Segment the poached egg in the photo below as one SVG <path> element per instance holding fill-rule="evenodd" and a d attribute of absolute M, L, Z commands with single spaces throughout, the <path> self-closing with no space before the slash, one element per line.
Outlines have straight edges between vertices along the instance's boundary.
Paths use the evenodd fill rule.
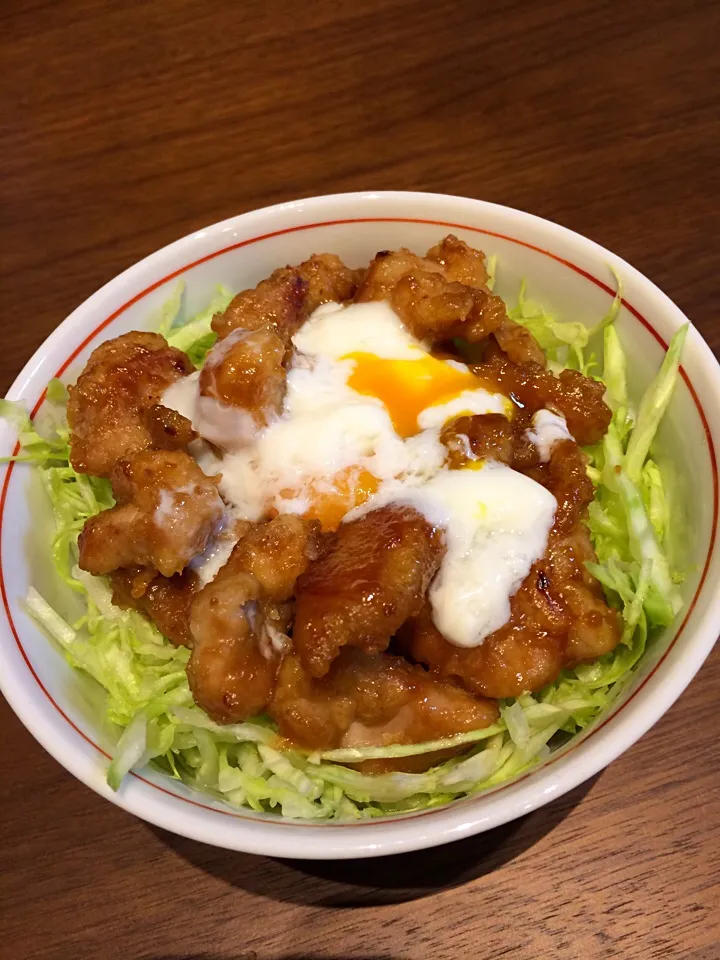
<path fill-rule="evenodd" d="M 510 399 L 488 387 L 464 364 L 432 355 L 427 345 L 413 337 L 386 301 L 343 305 L 328 303 L 318 308 L 293 337 L 294 360 L 287 374 L 287 393 L 279 416 L 251 437 L 222 436 L 222 429 L 234 422 L 220 403 L 200 397 L 197 373 L 175 383 L 164 394 L 163 403 L 189 418 L 198 434 L 226 450 L 220 457 L 203 443 L 194 452 L 204 472 L 221 475 L 219 489 L 234 516 L 255 522 L 285 512 L 319 520 L 325 531 L 391 502 L 411 505 L 445 533 L 447 551 L 429 593 L 435 624 L 449 641 L 461 646 L 476 646 L 509 619 L 511 599 L 535 561 L 544 554 L 556 507 L 555 498 L 541 485 L 501 463 L 477 461 L 458 471 L 444 467 L 446 451 L 439 438 L 444 423 L 462 415 L 499 413 L 511 418 L 514 409 Z M 564 420 L 534 424 L 543 454 L 563 434 Z M 211 580 L 219 568 L 217 562 L 197 566 L 202 581 Z"/>

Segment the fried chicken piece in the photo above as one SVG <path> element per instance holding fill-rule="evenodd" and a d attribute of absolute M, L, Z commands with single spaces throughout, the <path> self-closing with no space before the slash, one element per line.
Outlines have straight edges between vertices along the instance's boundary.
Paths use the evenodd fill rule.
<path fill-rule="evenodd" d="M 338 257 L 332 254 L 316 254 L 296 267 L 289 266 L 277 270 L 253 289 L 243 291 L 235 296 L 225 311 L 213 318 L 212 329 L 223 339 L 236 329 L 255 330 L 268 325 L 287 347 L 292 336 L 310 314 L 323 302 L 348 300 L 354 293 L 359 272 L 348 269 Z"/>
<path fill-rule="evenodd" d="M 502 299 L 484 290 L 476 290 L 458 283 L 448 281 L 440 273 L 423 273 L 419 271 L 401 278 L 393 290 L 391 304 L 413 335 L 420 339 L 428 339 L 432 342 L 461 338 L 471 343 L 483 341 L 498 330 L 507 319 L 506 308 Z"/>
<path fill-rule="evenodd" d="M 365 302 L 383 300 L 392 300 L 393 292 L 399 281 L 407 275 L 424 274 L 436 274 L 443 277 L 443 267 L 439 263 L 423 258 L 404 248 L 394 251 L 379 251 L 371 262 L 354 296 L 355 302 Z"/>
<path fill-rule="evenodd" d="M 294 592 L 297 578 L 306 571 L 310 563 L 321 554 L 326 538 L 321 534 L 319 522 L 291 514 L 283 514 L 263 523 L 247 525 L 226 563 L 219 571 L 213 583 L 224 581 L 241 574 L 252 576 L 257 584 L 255 595 L 251 599 L 260 598 L 282 603 L 291 598 Z"/>
<path fill-rule="evenodd" d="M 276 674 L 288 640 L 292 608 L 286 601 L 293 593 L 297 576 L 305 570 L 319 549 L 319 524 L 294 516 L 280 516 L 266 523 L 252 527 L 236 545 L 228 561 L 214 580 L 203 588 L 192 600 L 190 628 L 193 641 L 193 650 L 187 669 L 190 687 L 196 702 L 218 722 L 239 722 L 263 711 L 273 693 Z"/>
<path fill-rule="evenodd" d="M 546 358 L 544 352 L 535 338 L 527 328 L 511 319 L 506 315 L 492 333 L 500 349 L 508 358 L 512 362 L 519 365 L 533 365 L 542 368 L 546 367 Z"/>
<path fill-rule="evenodd" d="M 430 674 L 421 667 L 410 664 L 402 658 L 385 654 L 369 655 L 363 651 L 345 648 L 334 661 L 328 674 L 323 679 L 314 679 L 307 674 L 297 656 L 286 656 L 280 669 L 277 686 L 269 711 L 278 724 L 282 735 L 303 747 L 311 749 L 376 746 L 425 742 L 488 726 L 500 716 L 497 705 L 491 701 L 477 697 Z M 435 754 L 415 759 L 424 767 L 438 760 Z M 397 763 L 383 763 L 384 768 L 399 768 Z"/>
<path fill-rule="evenodd" d="M 158 409 L 163 392 L 174 382 L 192 372 L 192 364 L 184 353 L 168 345 L 163 337 L 154 333 L 132 332 L 102 343 L 92 354 L 74 386 L 70 386 L 67 413 L 70 430 L 70 462 L 77 472 L 107 477 L 118 461 L 153 446 L 176 447 L 179 433 L 191 428 L 187 421 L 174 420 L 176 433 L 163 444 L 161 431 L 157 431 Z"/>
<path fill-rule="evenodd" d="M 322 748 L 328 749 L 338 745 L 354 719 L 354 704 L 351 697 L 342 697 L 333 688 L 327 677 L 322 680 L 313 679 L 306 671 L 297 655 L 289 654 L 283 660 L 278 673 L 276 687 L 268 710 L 269 714 L 278 724 L 281 735 L 303 747 L 311 749 Z"/>
<path fill-rule="evenodd" d="M 558 502 L 554 520 L 554 530 L 567 531 L 587 515 L 587 508 L 594 498 L 594 487 L 587 473 L 588 458 L 572 440 L 563 440 L 555 443 L 551 449 L 549 462 L 528 471 L 528 475 L 549 489 Z"/>
<path fill-rule="evenodd" d="M 476 250 L 450 233 L 438 244 L 427 251 L 426 258 L 442 266 L 445 276 L 451 281 L 456 281 L 470 287 L 487 290 L 488 277 L 485 254 L 481 251 Z"/>
<path fill-rule="evenodd" d="M 459 648 L 448 642 L 433 624 L 430 604 L 405 629 L 400 640 L 401 647 L 415 659 L 443 677 L 450 678 L 476 694 L 501 698 L 537 691 L 553 680 L 563 668 L 585 660 L 592 660 L 613 649 L 621 639 L 618 614 L 606 604 L 599 582 L 586 569 L 585 562 L 595 560 L 588 529 L 582 521 L 593 495 L 592 485 L 587 477 L 585 456 L 572 441 L 562 441 L 553 448 L 549 464 L 537 469 L 538 479 L 550 489 L 559 501 L 555 521 L 549 536 L 545 555 L 536 563 L 511 601 L 511 614 L 507 623 L 474 648 Z"/>
<path fill-rule="evenodd" d="M 217 406 L 212 415 L 204 418 L 216 427 L 216 433 L 206 431 L 206 438 L 222 446 L 251 442 L 259 430 L 264 428 L 281 409 L 285 392 L 286 372 L 284 366 L 285 344 L 269 325 L 251 330 L 236 329 L 212 348 L 200 373 L 199 384 L 200 396 L 216 402 Z"/>
<path fill-rule="evenodd" d="M 587 570 L 586 563 L 597 561 L 585 520 L 588 506 L 594 498 L 594 487 L 587 473 L 587 456 L 571 440 L 556 442 L 552 448 L 549 462 L 530 472 L 553 493 L 558 503 L 548 551 L 558 592 L 568 610 L 571 622 L 565 651 L 566 665 L 594 659 L 614 649 L 620 639 L 620 620 L 615 610 L 609 608 L 599 581 Z"/>
<path fill-rule="evenodd" d="M 537 364 L 522 365 L 515 363 L 498 348 L 489 347 L 483 362 L 471 368 L 476 375 L 495 386 L 523 407 L 528 416 L 544 408 L 564 416 L 568 429 L 578 444 L 582 446 L 597 443 L 606 433 L 611 417 L 611 411 L 603 399 L 605 388 L 603 384 L 573 370 L 563 370 L 557 377 Z"/>
<path fill-rule="evenodd" d="M 197 435 L 188 419 L 176 411 L 157 403 L 144 413 L 144 421 L 150 435 L 150 447 L 155 449 L 170 450 L 185 450 Z"/>
<path fill-rule="evenodd" d="M 544 353 L 530 333 L 509 319 L 503 300 L 487 289 L 483 254 L 474 250 L 450 234 L 442 243 L 430 250 L 427 258 L 422 258 L 405 249 L 393 252 L 385 251 L 378 253 L 372 262 L 355 298 L 357 302 L 388 300 L 412 334 L 419 339 L 437 343 L 460 337 L 470 343 L 479 343 L 494 335 L 517 362 L 534 362 L 545 365 Z"/>
<path fill-rule="evenodd" d="M 558 530 L 550 546 L 550 572 L 546 575 L 552 588 L 553 580 L 557 585 L 557 595 L 565 605 L 570 623 L 564 653 L 566 666 L 573 666 L 581 662 L 592 661 L 616 648 L 621 639 L 621 621 L 617 611 L 608 606 L 600 583 L 585 567 L 586 562 L 598 562 L 590 538 L 589 530 L 584 523 L 577 521 L 564 532 Z"/>
<path fill-rule="evenodd" d="M 122 608 L 137 610 L 145 614 L 173 645 L 191 647 L 192 641 L 189 626 L 191 602 L 200 585 L 198 578 L 189 570 L 169 578 L 150 572 L 152 579 L 145 583 L 144 571 L 129 569 L 114 571 L 110 576 L 110 582 L 113 590 L 112 603 Z"/>
<path fill-rule="evenodd" d="M 205 432 L 206 438 L 223 447 L 246 445 L 280 411 L 285 393 L 286 367 L 292 355 L 291 337 L 317 306 L 330 300 L 345 300 L 354 292 L 358 272 L 350 270 L 333 254 L 319 254 L 297 266 L 279 269 L 255 288 L 238 294 L 223 313 L 213 317 L 212 326 L 221 339 L 211 351 L 200 374 L 201 405 L 216 400 L 216 405 L 205 419 L 213 425 L 213 433 Z"/>
<path fill-rule="evenodd" d="M 181 451 L 145 451 L 116 464 L 110 479 L 117 505 L 88 519 L 79 539 L 79 566 L 96 575 L 127 567 L 152 567 L 168 578 L 182 571 L 192 558 L 204 550 L 210 537 L 219 525 L 223 514 L 223 505 L 214 479 L 207 477 L 189 455 Z"/>
<path fill-rule="evenodd" d="M 312 676 L 321 677 L 327 673 L 333 660 L 343 646 L 356 646 L 373 653 L 384 650 L 400 625 L 421 608 L 425 592 L 440 563 L 444 550 L 442 535 L 431 527 L 418 512 L 411 508 L 391 505 L 371 512 L 359 519 L 342 525 L 329 549 L 299 578 L 296 589 L 296 617 L 294 629 L 294 645 L 304 667 Z"/>
<path fill-rule="evenodd" d="M 307 314 L 311 314 L 317 307 L 327 302 L 342 302 L 352 298 L 359 282 L 364 275 L 364 270 L 353 270 L 347 267 L 337 255 L 325 253 L 313 255 L 297 267 L 298 272 L 308 285 Z"/>
<path fill-rule="evenodd" d="M 511 602 L 511 617 L 507 625 L 489 636 L 479 647 L 461 648 L 449 643 L 435 626 L 429 604 L 404 630 L 401 642 L 403 648 L 416 662 L 425 664 L 437 675 L 460 684 L 467 690 L 480 695 L 498 698 L 516 696 L 524 692 L 539 690 L 557 676 L 564 664 L 562 644 L 559 634 L 538 630 L 537 622 L 544 613 L 542 598 L 538 590 L 538 602 L 533 604 L 532 590 L 523 584 Z"/>
<path fill-rule="evenodd" d="M 546 362 L 544 353 L 532 334 L 524 327 L 509 318 L 500 298 L 494 296 L 485 309 L 492 322 L 485 321 L 487 331 L 492 334 L 502 350 L 515 363 L 536 363 L 544 367 Z M 448 235 L 440 244 L 428 251 L 427 257 L 443 265 L 446 278 L 490 294 L 486 285 L 488 278 L 484 254 L 474 249 L 453 235 Z M 469 342 L 477 342 L 486 338 L 487 334 L 473 337 L 462 334 Z"/>
<path fill-rule="evenodd" d="M 485 414 L 459 417 L 446 423 L 441 430 L 440 439 L 448 451 L 446 462 L 451 469 L 460 469 L 475 460 L 489 459 L 508 464 L 515 469 L 523 472 L 539 464 L 539 455 L 536 447 L 527 437 L 526 432 L 529 421 L 521 412 L 511 420 L 501 414 Z"/>
<path fill-rule="evenodd" d="M 211 326 L 222 340 L 235 330 L 253 330 L 268 327 L 286 344 L 308 315 L 306 310 L 308 284 L 295 268 L 285 267 L 274 271 L 270 277 L 260 282 L 255 288 L 242 291 L 235 296 L 224 312 L 214 315 Z"/>
<path fill-rule="evenodd" d="M 252 527 L 238 543 L 234 549 L 229 562 L 250 573 L 258 580 L 264 596 L 279 602 L 286 601 L 292 597 L 298 577 L 305 572 L 311 562 L 317 560 L 329 538 L 321 534 L 319 521 L 308 520 L 293 514 L 283 514 L 268 522 Z"/>
<path fill-rule="evenodd" d="M 540 464 L 541 456 L 538 447 L 530 438 L 528 434 L 532 426 L 532 418 L 530 413 L 525 409 L 516 406 L 512 420 L 513 440 L 512 457 L 510 463 L 511 467 L 520 472 L 527 473 Z"/>
<path fill-rule="evenodd" d="M 498 326 L 506 314 L 501 298 L 494 298 L 485 290 L 479 290 L 447 279 L 440 264 L 420 257 L 405 249 L 393 252 L 385 251 L 378 253 L 371 263 L 355 297 L 356 302 L 388 300 L 412 334 L 420 339 L 436 342 L 461 337 L 473 342 L 484 339 Z"/>
<path fill-rule="evenodd" d="M 222 571 L 217 578 L 201 590 L 193 600 L 191 608 L 190 628 L 193 640 L 193 650 L 187 666 L 188 680 L 195 702 L 218 722 L 238 722 L 263 712 L 273 692 L 280 655 L 271 642 L 260 643 L 258 632 L 270 637 L 258 605 L 260 590 L 258 582 L 251 574 L 240 572 L 222 577 Z M 276 610 L 277 634 L 284 635 L 290 619 L 282 616 L 284 611 Z M 270 611 L 263 609 L 271 623 Z"/>
<path fill-rule="evenodd" d="M 490 414 L 463 416 L 447 422 L 441 430 L 440 440 L 448 450 L 447 463 L 453 469 L 459 469 L 475 460 L 490 459 L 508 464 L 512 461 L 513 447 L 513 425 L 503 414 Z"/>

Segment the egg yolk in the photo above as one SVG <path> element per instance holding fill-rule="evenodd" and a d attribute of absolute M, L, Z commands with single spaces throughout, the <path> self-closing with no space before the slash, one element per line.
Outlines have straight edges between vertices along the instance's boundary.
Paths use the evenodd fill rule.
<path fill-rule="evenodd" d="M 341 472 L 328 480 L 313 480 L 297 489 L 285 489 L 280 492 L 280 496 L 289 500 L 300 498 L 309 500 L 309 508 L 302 514 L 305 518 L 319 520 L 323 531 L 330 532 L 337 530 L 347 512 L 367 501 L 371 495 L 375 493 L 379 485 L 378 479 L 363 468 L 351 467 Z"/>
<path fill-rule="evenodd" d="M 404 438 L 418 433 L 418 417 L 426 408 L 447 402 L 466 390 L 476 390 L 482 386 L 481 380 L 469 370 L 459 370 L 446 362 L 426 354 L 416 360 L 402 360 L 381 358 L 369 353 L 359 352 L 346 355 L 343 359 L 355 360 L 355 366 L 347 382 L 352 389 L 361 394 L 378 398 L 386 407 L 397 433 Z"/>

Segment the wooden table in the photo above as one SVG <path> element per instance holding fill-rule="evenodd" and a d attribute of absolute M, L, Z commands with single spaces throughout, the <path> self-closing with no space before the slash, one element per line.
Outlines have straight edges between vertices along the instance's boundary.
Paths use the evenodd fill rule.
<path fill-rule="evenodd" d="M 2 348 L 0 370 L 3 390 L 56 323 L 100 285 L 155 248 L 215 220 L 276 201 L 342 190 L 404 188 L 465 194 L 516 206 L 556 220 L 607 245 L 648 274 L 686 311 L 715 348 L 720 347 L 718 311 L 718 123 L 717 45 L 720 6 L 710 1 L 587 4 L 572 0 L 526 3 L 450 0 L 443 4 L 301 0 L 291 3 L 206 3 L 198 1 L 7 0 L 0 12 L 0 49 L 5 72 L 0 169 L 2 196 Z M 386 861 L 300 864 L 227 853 L 155 830 L 95 796 L 52 762 L 2 704 L 3 772 L 0 784 L 0 955 L 3 960 L 251 960 L 318 958 L 385 960 L 667 958 L 706 960 L 720 956 L 720 914 L 713 898 L 720 880 L 720 766 L 718 761 L 720 656 L 713 655 L 682 698 L 648 736 L 594 781 L 522 821 L 452 847 Z"/>

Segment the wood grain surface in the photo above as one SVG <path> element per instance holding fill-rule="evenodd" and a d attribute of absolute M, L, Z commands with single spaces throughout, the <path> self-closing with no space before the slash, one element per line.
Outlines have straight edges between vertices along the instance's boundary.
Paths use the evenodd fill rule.
<path fill-rule="evenodd" d="M 720 347 L 718 36 L 720 5 L 712 0 L 592 3 L 573 0 L 538 2 L 301 0 L 263 3 L 188 0 L 6 0 L 0 6 L 0 49 L 3 74 L 0 163 L 2 340 L 0 386 L 5 389 L 33 351 L 70 310 L 115 274 L 163 244 L 215 220 L 276 201 L 341 190 L 401 188 L 464 194 L 524 208 L 584 233 L 622 255 L 653 279 L 686 311 L 716 350 Z M 720 761 L 720 655 L 713 655 L 678 703 L 651 733 L 595 780 L 523 821 L 439 850 L 381 861 L 310 865 L 225 853 L 154 829 L 95 796 L 50 759 L 2 703 L 2 773 L 0 781 L 0 957 L 4 960 L 407 960 L 604 958 L 714 960 L 720 956 Z"/>

